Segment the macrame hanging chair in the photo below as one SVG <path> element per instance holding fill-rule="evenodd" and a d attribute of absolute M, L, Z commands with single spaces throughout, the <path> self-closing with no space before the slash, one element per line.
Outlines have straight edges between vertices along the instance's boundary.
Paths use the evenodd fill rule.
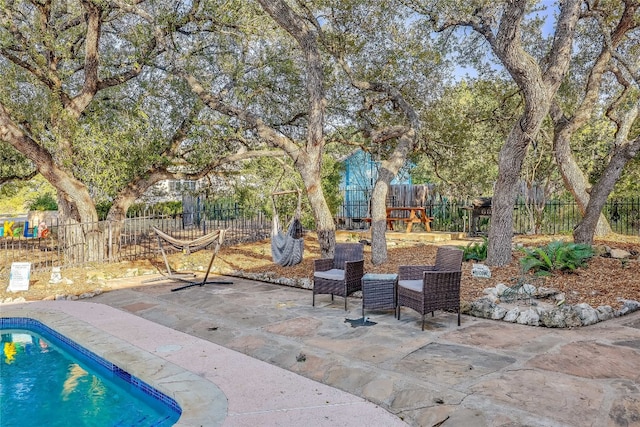
<path fill-rule="evenodd" d="M 282 266 L 292 266 L 298 264 L 302 261 L 304 249 L 303 228 L 300 221 L 301 209 L 301 190 L 289 190 L 289 191 L 272 192 L 273 214 L 273 221 L 271 237 L 271 249 L 273 261 Z M 286 194 L 298 193 L 298 202 L 296 211 L 292 219 L 289 223 L 286 234 L 282 229 L 277 211 L 275 196 Z"/>

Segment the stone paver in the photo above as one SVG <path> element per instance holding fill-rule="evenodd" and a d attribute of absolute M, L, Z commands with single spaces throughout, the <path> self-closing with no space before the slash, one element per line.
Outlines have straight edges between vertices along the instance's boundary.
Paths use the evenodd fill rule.
<path fill-rule="evenodd" d="M 420 331 L 420 315 L 404 308 L 401 320 L 394 319 L 392 311 L 366 311 L 373 326 L 359 326 L 353 321 L 361 318 L 361 300 L 351 297 L 345 313 L 342 298 L 316 297 L 316 307 L 311 307 L 311 291 L 233 278 L 234 285 L 196 287 L 171 293 L 172 284 L 157 284 L 113 291 L 95 297 L 90 301 L 111 306 L 247 355 L 369 400 L 403 419 L 411 426 L 640 426 L 640 312 L 587 327 L 571 329 L 547 329 L 463 316 L 461 327 L 457 326 L 455 314 L 437 313 L 434 317 L 428 316 L 426 331 Z M 334 425 L 345 425 L 337 414 Z"/>

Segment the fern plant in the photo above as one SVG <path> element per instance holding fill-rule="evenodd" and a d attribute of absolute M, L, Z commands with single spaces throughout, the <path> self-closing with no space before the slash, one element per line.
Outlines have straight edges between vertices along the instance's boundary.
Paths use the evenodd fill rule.
<path fill-rule="evenodd" d="M 483 242 L 472 242 L 465 246 L 458 247 L 463 250 L 463 259 L 466 261 L 471 260 L 482 261 L 486 259 L 487 253 L 488 241 L 486 237 L 483 237 Z"/>
<path fill-rule="evenodd" d="M 573 271 L 579 267 L 583 266 L 589 258 L 593 256 L 595 252 L 590 245 L 558 241 L 553 241 L 545 246 L 531 249 L 527 248 L 520 248 L 525 255 L 520 261 L 523 272 L 531 270 L 538 275 L 549 275 L 555 271 Z"/>

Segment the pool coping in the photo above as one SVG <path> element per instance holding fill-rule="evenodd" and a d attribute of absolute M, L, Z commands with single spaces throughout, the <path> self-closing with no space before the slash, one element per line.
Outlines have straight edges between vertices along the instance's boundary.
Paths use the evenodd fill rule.
<path fill-rule="evenodd" d="M 62 334 L 99 356 L 111 362 L 177 401 L 183 412 L 176 426 L 204 426 L 295 425 L 332 426 L 337 424 L 346 426 L 379 423 L 390 426 L 407 426 L 404 422 L 382 408 L 361 398 L 205 340 L 177 331 L 123 311 L 102 304 L 80 301 L 37 301 L 25 303 L 5 304 L 0 306 L 0 317 L 25 317 L 37 320 Z"/>
<path fill-rule="evenodd" d="M 223 392 L 213 383 L 157 355 L 136 346 L 89 323 L 78 312 L 64 310 L 57 304 L 45 304 L 52 307 L 39 307 L 33 304 L 2 305 L 1 318 L 27 318 L 36 320 L 47 326 L 78 344 L 150 385 L 174 400 L 179 404 L 182 412 L 176 426 L 213 425 L 222 425 L 227 411 L 227 399 Z M 194 402 L 192 396 L 195 390 L 202 396 L 207 396 L 207 401 Z M 99 310 L 101 315 L 108 315 L 109 310 Z M 169 349 L 178 347 L 166 347 Z"/>

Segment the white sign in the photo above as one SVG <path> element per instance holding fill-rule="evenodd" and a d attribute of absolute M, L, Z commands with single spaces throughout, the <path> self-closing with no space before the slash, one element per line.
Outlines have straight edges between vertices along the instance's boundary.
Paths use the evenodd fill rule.
<path fill-rule="evenodd" d="M 29 289 L 30 272 L 31 264 L 30 262 L 14 262 L 11 266 L 8 291 L 13 292 L 21 291 L 25 291 Z"/>

